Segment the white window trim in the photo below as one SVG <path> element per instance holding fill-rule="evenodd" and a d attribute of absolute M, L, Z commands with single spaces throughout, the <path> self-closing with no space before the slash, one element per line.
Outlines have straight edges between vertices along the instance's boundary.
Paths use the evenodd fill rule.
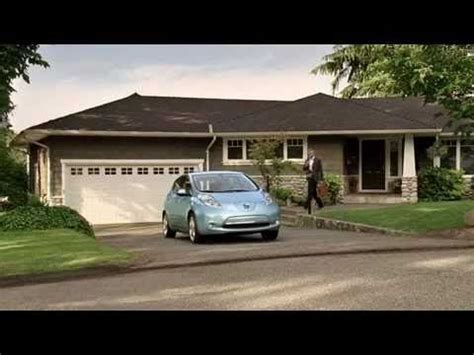
<path fill-rule="evenodd" d="M 452 140 L 456 141 L 456 146 L 455 144 L 456 150 L 456 154 L 455 169 L 458 171 L 462 170 L 461 169 L 461 137 L 456 137 L 458 138 L 451 138 L 441 139 L 444 140 Z M 433 165 L 436 166 L 441 166 L 441 162 L 439 158 L 440 157 L 433 157 Z M 474 177 L 474 174 L 463 174 L 463 177 L 467 178 L 471 178 Z"/>
<path fill-rule="evenodd" d="M 247 157 L 247 138 L 237 137 L 229 137 L 227 138 L 223 138 L 223 165 L 237 165 L 235 166 L 244 165 L 252 165 L 252 160 Z M 290 161 L 299 164 L 303 164 L 307 156 L 308 147 L 307 140 L 307 136 L 289 136 L 284 138 L 283 147 L 283 161 Z M 287 159 L 288 151 L 287 139 L 303 139 L 303 159 Z M 228 140 L 243 140 L 242 145 L 243 153 L 242 155 L 243 159 L 228 159 Z M 270 166 L 271 160 L 267 160 L 265 163 Z"/>

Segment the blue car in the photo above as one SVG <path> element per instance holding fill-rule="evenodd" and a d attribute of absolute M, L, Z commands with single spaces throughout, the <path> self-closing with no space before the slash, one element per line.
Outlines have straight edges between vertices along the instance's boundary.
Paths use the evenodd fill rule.
<path fill-rule="evenodd" d="M 280 208 L 272 199 L 269 194 L 264 191 L 249 177 L 241 172 L 219 171 L 199 172 L 182 175 L 176 180 L 166 198 L 163 211 L 162 221 L 163 235 L 167 238 L 174 238 L 177 232 L 188 233 L 191 241 L 195 243 L 200 243 L 206 235 L 236 233 L 240 234 L 261 233 L 263 240 L 275 240 L 278 236 L 280 224 Z"/>

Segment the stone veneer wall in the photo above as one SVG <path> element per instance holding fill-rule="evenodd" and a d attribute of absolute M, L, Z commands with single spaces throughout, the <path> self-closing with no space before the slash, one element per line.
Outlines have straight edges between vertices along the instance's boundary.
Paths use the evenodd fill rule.
<path fill-rule="evenodd" d="M 281 187 L 288 189 L 292 191 L 295 197 L 302 198 L 306 198 L 307 190 L 307 181 L 305 175 L 280 175 L 281 181 Z M 250 177 L 258 184 L 262 187 L 266 186 L 261 176 L 257 176 L 251 175 Z M 340 196 L 341 203 L 342 202 L 346 187 L 342 184 Z"/>
<path fill-rule="evenodd" d="M 417 177 L 402 177 L 401 188 L 402 199 L 403 199 L 407 202 L 417 202 L 418 198 L 417 187 Z"/>
<path fill-rule="evenodd" d="M 465 196 L 467 198 L 468 198 L 472 199 L 473 197 L 472 182 L 472 178 L 470 177 L 464 177 Z"/>

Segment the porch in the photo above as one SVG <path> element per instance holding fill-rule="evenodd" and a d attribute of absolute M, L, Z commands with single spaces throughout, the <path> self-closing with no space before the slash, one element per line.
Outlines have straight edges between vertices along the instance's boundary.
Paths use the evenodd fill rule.
<path fill-rule="evenodd" d="M 381 203 L 388 204 L 409 202 L 417 202 L 417 172 L 424 166 L 433 165 L 433 161 L 428 154 L 428 149 L 436 141 L 434 136 L 415 136 L 411 134 L 397 135 L 345 137 L 343 145 L 343 164 L 344 204 L 377 204 Z"/>

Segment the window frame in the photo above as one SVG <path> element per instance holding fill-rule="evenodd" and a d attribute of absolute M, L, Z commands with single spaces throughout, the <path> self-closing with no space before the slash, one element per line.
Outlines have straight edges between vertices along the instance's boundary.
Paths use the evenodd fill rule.
<path fill-rule="evenodd" d="M 247 138 L 237 137 L 229 137 L 227 138 L 223 138 L 223 165 L 252 165 L 252 161 L 247 155 L 247 141 L 254 139 L 266 138 L 264 137 Z M 283 138 L 283 161 L 290 161 L 296 163 L 303 164 L 307 156 L 308 149 L 307 136 L 289 136 Z M 302 158 L 288 158 L 288 141 L 293 139 L 302 140 L 303 154 Z M 228 159 L 228 142 L 234 140 L 242 140 L 242 159 Z M 267 160 L 265 164 L 271 164 L 271 160 Z"/>
<path fill-rule="evenodd" d="M 466 138 L 458 137 L 440 137 L 441 142 L 442 141 L 451 141 L 455 143 L 453 146 L 455 146 L 455 170 L 460 171 L 462 168 L 462 153 L 461 155 L 462 140 L 466 140 Z M 441 162 L 440 159 L 436 160 L 437 157 L 434 157 L 434 166 L 441 166 Z M 474 174 L 463 174 L 464 177 L 470 178 L 474 177 Z M 472 145 L 474 145 L 474 139 L 472 139 Z"/>

